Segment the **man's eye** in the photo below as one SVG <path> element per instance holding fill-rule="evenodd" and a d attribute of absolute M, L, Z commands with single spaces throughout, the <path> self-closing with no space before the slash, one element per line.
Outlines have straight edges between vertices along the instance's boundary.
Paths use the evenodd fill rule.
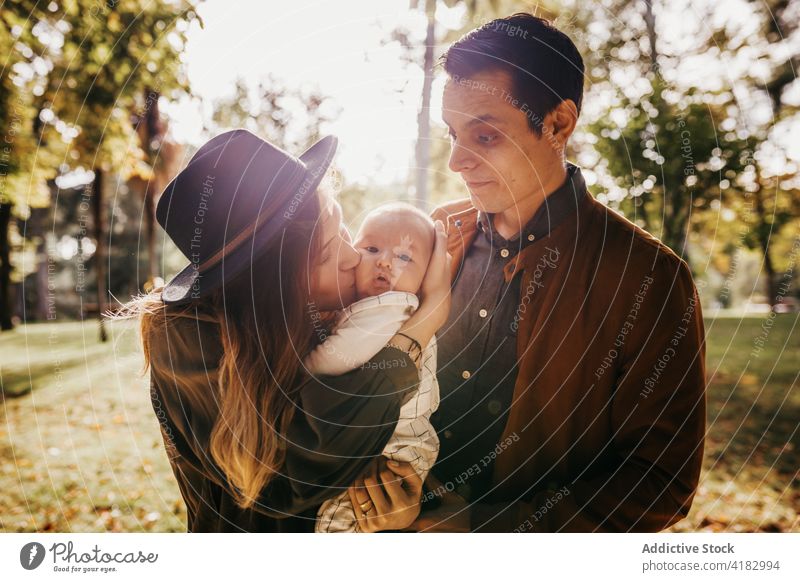
<path fill-rule="evenodd" d="M 488 144 L 492 142 L 496 139 L 497 135 L 479 135 L 478 137 L 478 141 L 483 144 Z"/>

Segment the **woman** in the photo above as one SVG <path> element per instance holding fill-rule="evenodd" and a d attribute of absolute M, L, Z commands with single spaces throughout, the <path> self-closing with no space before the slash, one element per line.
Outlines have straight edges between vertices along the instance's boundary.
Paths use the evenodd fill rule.
<path fill-rule="evenodd" d="M 341 221 L 341 209 L 320 184 L 336 149 L 336 138 L 326 137 L 296 158 L 242 129 L 220 135 L 206 143 L 166 189 L 157 207 L 157 220 L 191 263 L 163 288 L 132 302 L 131 311 L 140 315 L 144 353 L 151 372 L 151 397 L 171 464 L 188 510 L 188 531 L 313 531 L 317 507 L 347 487 L 355 504 L 366 509 L 358 517 L 362 531 L 405 528 L 418 516 L 421 482 L 407 465 L 379 473 L 384 488 L 354 488 L 353 483 L 368 470 L 375 476 L 375 461 L 392 433 L 404 394 L 418 382 L 412 338 L 424 347 L 445 320 L 450 302 L 445 235 L 440 226 L 420 309 L 369 365 L 339 377 L 313 378 L 303 371 L 302 358 L 325 337 L 325 313 L 345 306 L 354 300 L 354 269 L 360 260 Z"/>

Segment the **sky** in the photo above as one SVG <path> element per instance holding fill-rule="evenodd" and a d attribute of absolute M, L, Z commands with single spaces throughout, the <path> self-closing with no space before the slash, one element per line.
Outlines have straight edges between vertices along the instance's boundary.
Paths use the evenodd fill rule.
<path fill-rule="evenodd" d="M 419 10 L 410 10 L 408 0 L 351 0 L 336 2 L 316 0 L 205 0 L 198 8 L 205 27 L 192 26 L 188 32 L 188 43 L 185 55 L 189 80 L 197 99 L 164 103 L 164 110 L 172 120 L 171 131 L 177 141 L 199 145 L 204 141 L 203 118 L 209 119 L 215 100 L 232 93 L 235 80 L 241 76 L 253 87 L 270 73 L 290 87 L 315 87 L 338 105 L 342 113 L 323 131 L 339 136 L 340 145 L 335 164 L 348 182 L 389 184 L 406 181 L 412 168 L 423 77 L 420 65 L 405 62 L 401 46 L 389 40 L 395 27 L 408 28 L 420 43 L 424 40 L 425 18 Z M 700 0 L 679 0 L 658 14 L 661 46 L 681 54 L 702 36 L 702 28 L 725 22 L 746 33 L 748 10 L 720 10 L 716 4 Z M 726 84 L 725 76 L 738 74 L 744 67 L 752 71 L 753 59 L 744 54 L 735 62 L 719 63 L 713 55 L 699 54 L 681 63 L 681 80 L 712 91 Z M 459 29 L 464 15 L 462 8 L 447 9 L 439 6 L 436 19 L 440 28 Z M 800 159 L 800 142 L 790 138 L 799 125 L 784 129 L 783 143 L 791 158 Z M 434 82 L 431 116 L 435 123 L 441 118 L 440 104 L 443 80 L 439 74 Z M 730 0 L 729 8 L 745 0 Z M 760 108 L 746 107 L 753 115 Z"/>
<path fill-rule="evenodd" d="M 350 0 L 346 2 L 249 0 L 205 0 L 198 10 L 206 26 L 190 28 L 185 56 L 190 84 L 200 99 L 165 104 L 165 112 L 172 118 L 171 131 L 178 141 L 198 144 L 203 142 L 203 115 L 209 117 L 214 100 L 232 93 L 235 80 L 241 76 L 253 87 L 270 72 L 290 87 L 315 86 L 339 105 L 342 114 L 324 130 L 338 136 L 341 143 L 335 163 L 348 181 L 389 183 L 406 178 L 412 163 L 423 77 L 421 67 L 405 63 L 399 43 L 388 42 L 394 27 L 404 26 L 423 35 L 425 20 L 421 13 L 409 10 L 408 0 Z M 458 26 L 460 10 L 439 12 L 445 25 Z M 441 79 L 436 85 L 433 105 L 438 105 L 441 93 Z M 435 120 L 440 114 L 438 108 L 431 112 Z"/>

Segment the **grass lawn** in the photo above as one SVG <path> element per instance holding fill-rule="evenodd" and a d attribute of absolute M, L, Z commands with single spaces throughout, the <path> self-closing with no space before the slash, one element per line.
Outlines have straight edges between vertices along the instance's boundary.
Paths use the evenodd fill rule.
<path fill-rule="evenodd" d="M 96 322 L 29 325 L 0 335 L 0 376 L 4 397 L 0 411 L 0 531 L 185 531 L 185 510 L 165 455 L 157 422 L 150 406 L 147 379 L 141 376 L 142 361 L 133 324 L 117 323 L 110 327 L 111 342 L 98 343 Z M 719 318 L 705 321 L 708 337 L 708 434 L 703 474 L 690 517 L 676 525 L 672 531 L 799 531 L 800 395 L 797 389 L 800 370 L 800 319 L 795 313 L 774 317 Z"/>
<path fill-rule="evenodd" d="M 800 531 L 800 483 L 797 478 L 800 467 L 800 400 L 800 317 L 796 314 L 785 314 L 773 317 L 721 317 L 706 321 L 708 390 L 707 395 L 707 434 L 703 475 L 689 518 L 672 527 L 672 531 Z"/>
<path fill-rule="evenodd" d="M 2 386 L 7 397 L 0 413 L 0 480 L 0 531 L 185 531 L 185 510 L 164 451 L 157 422 L 150 404 L 147 379 L 141 375 L 143 361 L 137 345 L 136 326 L 118 322 L 109 327 L 110 341 L 104 344 L 98 342 L 97 322 L 30 325 L 0 336 Z"/>

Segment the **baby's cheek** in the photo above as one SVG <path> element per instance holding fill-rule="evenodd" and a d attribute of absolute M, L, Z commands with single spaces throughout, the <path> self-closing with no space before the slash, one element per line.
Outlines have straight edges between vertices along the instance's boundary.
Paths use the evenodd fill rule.
<path fill-rule="evenodd" d="M 406 263 L 406 268 L 398 278 L 397 283 L 397 287 L 400 287 L 400 290 L 416 294 L 420 289 L 424 273 L 420 273 L 419 269 L 413 267 L 409 267 Z"/>

